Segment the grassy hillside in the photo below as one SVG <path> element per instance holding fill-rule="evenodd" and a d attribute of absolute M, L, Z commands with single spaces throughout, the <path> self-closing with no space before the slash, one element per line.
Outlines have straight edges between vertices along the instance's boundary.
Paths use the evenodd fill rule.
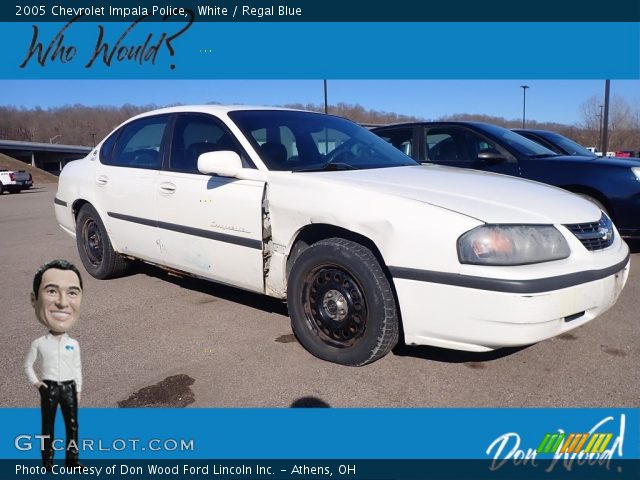
<path fill-rule="evenodd" d="M 57 183 L 59 178 L 50 173 L 35 167 L 32 167 L 31 165 L 0 153 L 0 169 L 14 170 L 24 170 L 28 172 L 32 175 L 34 184 Z"/>

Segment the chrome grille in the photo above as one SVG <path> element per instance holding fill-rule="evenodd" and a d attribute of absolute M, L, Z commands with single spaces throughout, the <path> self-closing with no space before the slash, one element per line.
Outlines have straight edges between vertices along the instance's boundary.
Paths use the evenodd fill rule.
<path fill-rule="evenodd" d="M 565 227 L 571 231 L 589 251 L 602 250 L 612 245 L 614 238 L 613 224 L 607 215 L 603 214 L 598 222 L 565 225 Z"/>

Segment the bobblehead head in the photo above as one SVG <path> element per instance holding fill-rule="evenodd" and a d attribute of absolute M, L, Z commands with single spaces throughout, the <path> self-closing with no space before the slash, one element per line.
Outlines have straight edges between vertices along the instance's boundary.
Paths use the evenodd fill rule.
<path fill-rule="evenodd" d="M 78 321 L 82 296 L 82 289 L 80 277 L 74 271 L 56 268 L 48 268 L 42 275 L 40 284 L 36 291 L 31 293 L 31 302 L 38 320 L 51 331 L 60 334 L 66 332 Z"/>

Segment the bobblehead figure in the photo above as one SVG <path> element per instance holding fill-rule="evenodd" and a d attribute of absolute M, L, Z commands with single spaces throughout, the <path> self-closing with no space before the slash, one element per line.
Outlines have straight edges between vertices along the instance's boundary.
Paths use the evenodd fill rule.
<path fill-rule="evenodd" d="M 66 260 L 54 260 L 42 266 L 35 274 L 31 296 L 31 302 L 38 320 L 48 331 L 45 335 L 33 341 L 24 362 L 25 371 L 30 383 L 39 390 L 41 404 L 42 434 L 44 438 L 41 453 L 44 467 L 50 472 L 53 467 L 53 440 L 56 411 L 59 404 L 64 419 L 66 431 L 66 467 L 78 467 L 78 401 L 82 387 L 80 350 L 78 342 L 68 336 L 67 332 L 78 320 L 82 294 L 82 281 L 78 269 Z M 36 360 L 40 361 L 41 377 L 37 375 L 33 367 Z"/>

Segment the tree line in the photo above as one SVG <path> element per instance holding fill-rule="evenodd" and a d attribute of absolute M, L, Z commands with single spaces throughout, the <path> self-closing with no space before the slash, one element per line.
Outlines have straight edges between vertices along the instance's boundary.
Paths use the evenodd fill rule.
<path fill-rule="evenodd" d="M 134 105 L 126 104 L 120 107 L 72 105 L 47 109 L 37 108 L 29 109 L 14 107 L 0 106 L 0 139 L 61 144 L 93 146 L 124 121 L 133 116 L 160 107 L 156 105 Z M 455 120 L 480 121 L 510 128 L 522 127 L 522 119 L 511 119 L 483 114 L 458 113 L 438 118 L 423 118 L 367 109 L 357 104 L 339 103 L 328 107 L 328 113 L 345 117 L 359 123 L 370 125 L 380 125 L 412 121 L 433 120 Z M 609 119 L 609 151 L 629 150 L 640 151 L 640 104 L 633 106 L 622 98 L 614 96 L 610 104 Z M 585 101 L 581 108 L 582 121 L 575 125 L 527 120 L 526 127 L 531 128 L 555 131 L 585 146 L 600 147 L 602 120 L 601 110 L 602 100 L 594 96 Z M 323 112 L 324 105 L 295 103 L 284 105 L 286 107 Z"/>

